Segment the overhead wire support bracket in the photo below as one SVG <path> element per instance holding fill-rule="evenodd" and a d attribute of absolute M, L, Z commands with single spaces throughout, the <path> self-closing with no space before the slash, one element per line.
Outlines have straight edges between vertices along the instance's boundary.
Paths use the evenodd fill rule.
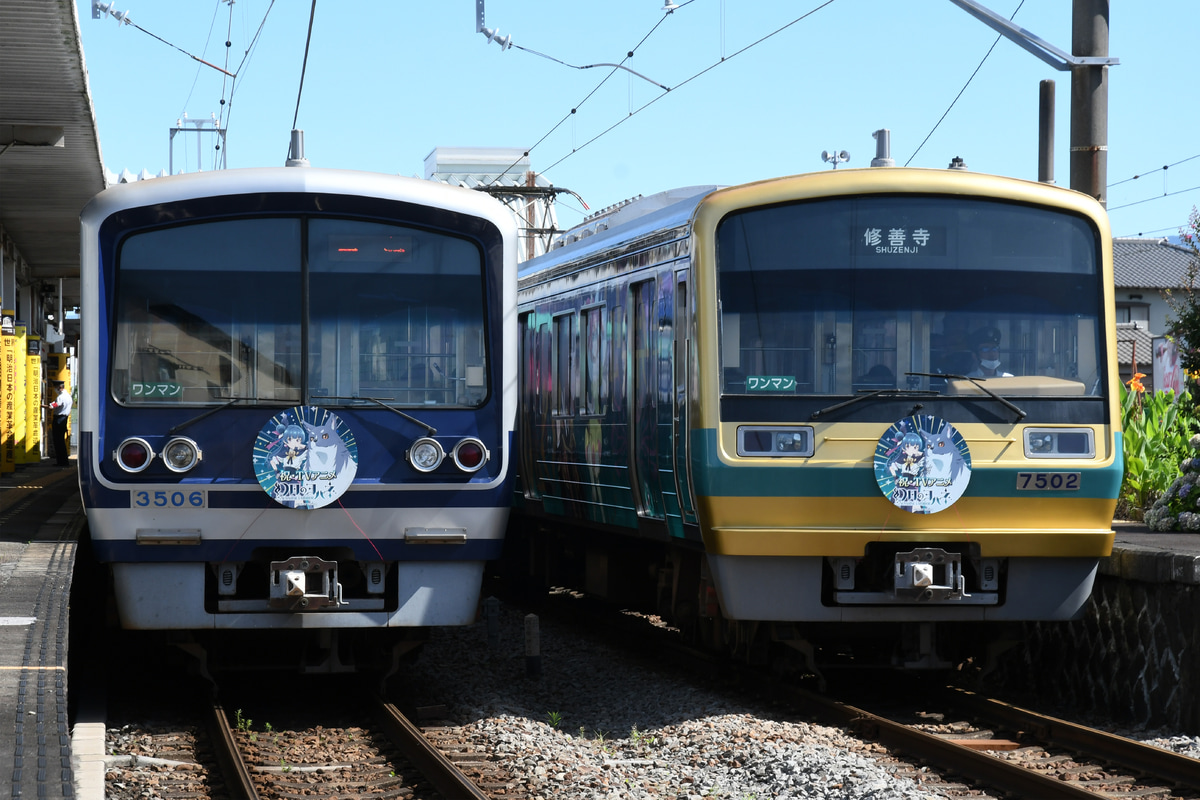
<path fill-rule="evenodd" d="M 92 13 L 93 19 L 101 19 L 106 15 L 110 15 L 121 24 L 131 26 L 142 32 L 175 49 L 192 59 L 202 64 L 220 72 L 232 78 L 237 78 L 236 74 L 232 73 L 193 54 L 134 23 L 129 17 L 129 11 L 120 12 L 112 10 L 116 2 L 102 3 L 98 0 L 92 0 Z"/>
<path fill-rule="evenodd" d="M 1006 18 L 997 14 L 974 0 L 949 0 L 954 4 L 991 28 L 1056 69 L 1062 71 L 1068 71 L 1075 67 L 1084 66 L 1113 66 L 1121 64 L 1118 58 L 1109 56 L 1075 56 L 1056 47 L 1029 31 L 1014 24 Z"/>
<path fill-rule="evenodd" d="M 511 47 L 511 36 L 506 36 L 500 37 L 498 29 L 489 29 L 485 27 L 485 0 L 476 0 L 476 19 L 477 31 L 485 35 L 489 42 L 494 41 L 503 49 L 507 49 Z"/>

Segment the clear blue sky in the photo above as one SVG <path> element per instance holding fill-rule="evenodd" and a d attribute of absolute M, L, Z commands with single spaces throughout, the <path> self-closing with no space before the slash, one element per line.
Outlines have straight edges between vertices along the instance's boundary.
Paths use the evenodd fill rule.
<path fill-rule="evenodd" d="M 622 61 L 654 82 L 606 67 L 575 69 L 515 47 L 504 51 L 475 30 L 475 0 L 318 0 L 301 88 L 311 1 L 280 0 L 131 0 L 114 6 L 151 35 L 110 18 L 92 20 L 92 0 L 76 0 L 104 162 L 111 171 L 167 170 L 171 154 L 169 131 L 180 117 L 224 119 L 229 167 L 283 165 L 296 111 L 311 165 L 421 176 L 425 157 L 437 146 L 530 147 L 533 167 L 556 185 L 575 191 L 595 210 L 635 195 L 693 184 L 727 184 L 831 168 L 820 159 L 822 150 L 849 150 L 849 167 L 867 167 L 874 152 L 873 130 L 888 127 L 897 164 L 941 168 L 957 155 L 974 171 L 1037 179 L 1038 82 L 1056 80 L 1055 178 L 1069 186 L 1070 78 L 1008 41 L 994 32 L 946 0 L 695 0 L 664 16 L 662 0 L 486 0 L 486 23 L 520 46 L 576 66 Z M 1115 235 L 1176 235 L 1200 200 L 1200 109 L 1187 92 L 1194 44 L 1191 0 L 1161 0 L 1142 9 L 1113 1 L 1109 52 L 1122 63 L 1109 69 L 1108 202 Z M 1071 48 L 1071 0 L 985 0 L 985 5 L 1066 52 Z M 174 144 L 175 171 L 213 168 L 212 141 L 181 135 Z M 565 196 L 558 207 L 562 226 L 580 221 L 583 209 Z M 236 80 L 190 58 L 189 53 L 237 74 Z"/>

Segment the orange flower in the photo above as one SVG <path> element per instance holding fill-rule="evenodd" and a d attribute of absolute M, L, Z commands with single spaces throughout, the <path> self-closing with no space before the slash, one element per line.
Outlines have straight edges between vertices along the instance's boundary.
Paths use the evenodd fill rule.
<path fill-rule="evenodd" d="M 1137 372 L 1133 376 L 1126 384 L 1131 390 L 1140 393 L 1145 393 L 1145 388 L 1141 380 L 1141 379 L 1147 376 L 1143 373 Z"/>

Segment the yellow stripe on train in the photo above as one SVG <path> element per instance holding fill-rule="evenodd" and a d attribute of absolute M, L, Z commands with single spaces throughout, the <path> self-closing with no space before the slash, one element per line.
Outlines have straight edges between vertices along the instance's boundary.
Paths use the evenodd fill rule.
<path fill-rule="evenodd" d="M 989 498 L 963 498 L 942 513 L 918 516 L 898 509 L 881 496 L 877 499 L 860 497 L 802 498 L 704 498 L 700 510 L 704 542 L 708 554 L 739 556 L 862 556 L 869 542 L 978 542 L 983 557 L 1030 556 L 1081 557 L 1105 557 L 1111 553 L 1114 501 L 1107 499 L 1073 498 L 1024 498 L 1020 504 Z M 847 507 L 855 509 L 855 526 L 845 525 Z"/>

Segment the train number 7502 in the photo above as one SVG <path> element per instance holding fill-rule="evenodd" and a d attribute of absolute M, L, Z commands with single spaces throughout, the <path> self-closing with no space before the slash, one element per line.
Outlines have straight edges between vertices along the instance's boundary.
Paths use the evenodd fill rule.
<path fill-rule="evenodd" d="M 1081 479 L 1081 473 L 1017 472 L 1016 485 L 1016 490 L 1047 491 L 1071 491 L 1080 489 Z"/>
<path fill-rule="evenodd" d="M 131 508 L 170 508 L 174 509 L 189 508 L 206 508 L 206 493 L 199 490 L 136 490 L 131 492 Z"/>

